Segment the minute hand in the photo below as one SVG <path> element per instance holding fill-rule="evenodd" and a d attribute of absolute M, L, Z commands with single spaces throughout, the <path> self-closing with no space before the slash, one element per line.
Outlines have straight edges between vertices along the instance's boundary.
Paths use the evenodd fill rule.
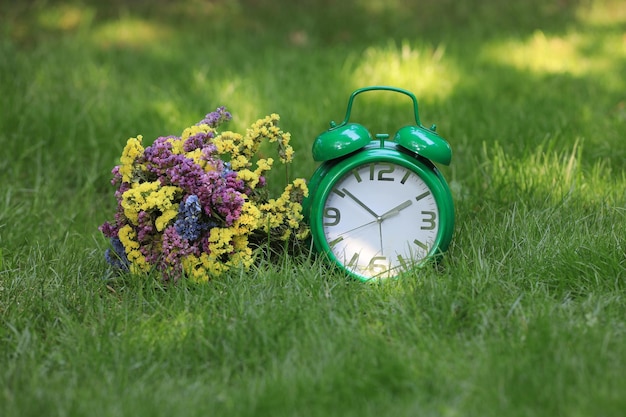
<path fill-rule="evenodd" d="M 347 195 L 353 200 L 360 206 L 377 219 L 380 220 L 380 216 L 377 214 L 372 210 L 356 197 L 349 191 L 345 188 L 341 188 L 343 189 L 341 191 Z"/>
<path fill-rule="evenodd" d="M 402 210 L 406 208 L 412 204 L 412 200 L 406 200 L 406 201 L 391 209 L 386 212 L 379 217 L 381 221 L 385 219 L 393 216 L 397 214 Z"/>

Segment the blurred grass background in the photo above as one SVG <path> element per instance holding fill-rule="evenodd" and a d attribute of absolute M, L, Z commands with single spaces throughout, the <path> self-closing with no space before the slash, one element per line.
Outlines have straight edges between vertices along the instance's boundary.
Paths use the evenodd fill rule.
<path fill-rule="evenodd" d="M 624 231 L 626 199 L 626 3 L 616 0 L 461 0 L 332 0 L 26 1 L 0 1 L 0 397 L 0 414 L 7 416 L 50 415 L 450 415 L 589 415 L 620 416 L 624 410 L 626 241 Z M 309 150 L 313 140 L 333 120 L 342 121 L 349 94 L 357 88 L 376 84 L 394 85 L 416 93 L 424 125 L 435 124 L 454 149 L 451 167 L 441 167 L 454 193 L 458 225 L 442 270 L 423 270 L 413 280 L 374 287 L 347 282 L 315 259 L 285 259 L 281 265 L 262 264 L 249 275 L 233 275 L 206 286 L 165 291 L 145 283 L 124 282 L 106 287 L 103 253 L 107 244 L 96 228 L 112 216 L 115 204 L 109 175 L 128 137 L 142 134 L 148 143 L 157 136 L 176 134 L 222 104 L 235 115 L 228 128 L 239 131 L 272 111 L 281 114 L 281 126 L 292 133 L 296 159 L 291 175 L 308 178 L 316 167 Z M 374 92 L 357 99 L 352 117 L 376 132 L 390 132 L 411 121 L 410 104 L 401 97 Z"/>

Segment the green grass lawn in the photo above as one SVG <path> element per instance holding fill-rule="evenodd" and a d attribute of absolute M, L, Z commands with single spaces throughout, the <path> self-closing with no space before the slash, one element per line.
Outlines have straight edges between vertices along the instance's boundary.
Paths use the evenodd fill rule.
<path fill-rule="evenodd" d="M 555 1 L 444 0 L 309 0 L 297 1 L 243 0 L 2 2 L 0 10 L 0 416 L 56 416 L 623 416 L 626 405 L 626 70 L 626 5 L 620 0 Z M 291 176 L 308 178 L 316 167 L 310 152 L 313 140 L 333 120 L 342 121 L 349 94 L 359 87 L 383 84 L 414 91 L 424 125 L 435 123 L 454 151 L 451 167 L 441 167 L 454 195 L 457 222 L 452 243 L 439 268 L 424 268 L 402 279 L 371 285 L 350 280 L 309 253 L 262 260 L 250 272 L 233 272 L 202 286 L 182 283 L 168 287 L 126 276 L 109 281 L 103 253 L 109 244 L 97 229 L 116 210 L 110 173 L 129 137 L 142 134 L 146 140 L 179 132 L 222 104 L 235 115 L 228 127 L 239 132 L 257 119 L 273 112 L 281 114 L 281 127 L 291 133 L 296 156 Z M 394 131 L 412 117 L 409 102 L 380 92 L 356 101 L 353 116 L 373 131 Z M 283 175 L 268 179 L 279 190 Z"/>

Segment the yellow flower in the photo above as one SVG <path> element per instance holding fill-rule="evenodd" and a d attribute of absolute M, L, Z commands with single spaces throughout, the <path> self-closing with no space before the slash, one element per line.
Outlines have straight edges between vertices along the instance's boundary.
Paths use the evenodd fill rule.
<path fill-rule="evenodd" d="M 118 237 L 123 245 L 127 253 L 134 249 L 138 249 L 140 245 L 137 241 L 134 240 L 135 236 L 135 233 L 131 225 L 126 225 L 119 229 L 118 233 Z"/>
<path fill-rule="evenodd" d="M 236 235 L 241 235 L 248 234 L 259 227 L 259 222 L 261 218 L 261 211 L 252 203 L 247 201 L 243 204 L 240 216 L 235 222 L 232 227 Z"/>
<path fill-rule="evenodd" d="M 171 137 L 173 138 L 169 138 L 165 141 L 171 144 L 171 150 L 173 154 L 182 154 L 184 153 L 184 149 L 183 147 L 184 141 L 183 141 L 176 137 Z"/>
<path fill-rule="evenodd" d="M 305 180 L 302 178 L 298 178 L 298 179 L 293 180 L 292 187 L 301 191 L 304 197 L 308 197 L 309 193 L 308 187 Z"/>
<path fill-rule="evenodd" d="M 248 239 L 247 235 L 238 235 L 233 238 L 233 246 L 235 251 L 241 253 L 248 255 L 252 255 L 252 250 L 248 246 Z"/>
<path fill-rule="evenodd" d="M 211 274 L 209 271 L 212 265 L 213 261 L 211 261 L 208 254 L 202 253 L 199 257 L 195 255 L 190 254 L 182 259 L 182 266 L 184 271 L 192 282 L 207 282 L 211 275 L 220 275 L 218 274 Z"/>
<path fill-rule="evenodd" d="M 201 125 L 196 125 L 185 128 L 182 133 L 181 137 L 182 141 L 180 142 L 183 142 L 190 137 L 200 133 L 207 133 L 210 131 L 214 131 L 209 125 L 205 124 L 199 124 Z"/>
<path fill-rule="evenodd" d="M 155 219 L 155 225 L 156 229 L 160 232 L 164 230 L 168 223 L 177 216 L 178 212 L 176 209 L 168 209 Z"/>
<path fill-rule="evenodd" d="M 262 213 L 262 223 L 263 229 L 266 233 L 270 229 L 279 227 L 282 223 L 282 214 L 277 212 L 282 211 L 282 209 L 277 203 L 276 199 L 271 199 L 266 203 L 263 204 L 259 207 Z"/>
<path fill-rule="evenodd" d="M 250 166 L 250 163 L 248 159 L 243 155 L 239 155 L 229 161 L 231 162 L 231 166 L 233 170 L 238 170 Z"/>
<path fill-rule="evenodd" d="M 135 138 L 129 138 L 120 158 L 120 163 L 119 172 L 122 177 L 122 182 L 131 182 L 134 170 L 134 165 L 137 158 L 143 154 L 144 150 L 142 143 L 143 136 L 139 135 Z"/>
<path fill-rule="evenodd" d="M 287 186 L 279 198 L 269 200 L 265 203 L 260 205 L 261 219 L 259 222 L 264 232 L 271 233 L 280 240 L 287 240 L 291 235 L 294 230 L 297 237 L 305 238 L 308 233 L 308 229 L 303 223 L 302 206 L 300 202 L 304 196 L 308 195 L 308 190 L 306 183 L 303 179 L 298 179 Z"/>
<path fill-rule="evenodd" d="M 255 153 L 256 149 L 256 145 L 257 145 L 253 139 L 246 135 L 243 139 L 242 144 L 245 149 L 247 149 L 249 154 L 252 155 Z"/>
<path fill-rule="evenodd" d="M 202 168 L 205 169 L 207 163 L 206 159 L 203 158 L 203 153 L 201 148 L 198 148 L 194 150 L 186 153 L 185 156 L 186 157 L 192 160 L 198 165 Z"/>
<path fill-rule="evenodd" d="M 308 227 L 301 227 L 299 231 L 296 235 L 296 239 L 301 240 L 303 240 L 309 236 L 310 231 Z"/>
<path fill-rule="evenodd" d="M 260 171 L 258 168 L 254 171 L 247 169 L 243 169 L 239 170 L 237 174 L 237 178 L 244 181 L 247 186 L 251 189 L 255 189 L 260 181 L 260 178 L 264 171 Z"/>
<path fill-rule="evenodd" d="M 206 276 L 218 276 L 222 274 L 227 271 L 229 267 L 226 263 L 218 261 L 213 259 L 209 259 L 204 266 Z"/>
<path fill-rule="evenodd" d="M 258 177 L 262 175 L 267 171 L 271 170 L 274 161 L 271 157 L 266 159 L 259 159 L 257 162 L 257 168 L 255 169 L 255 173 Z"/>
<path fill-rule="evenodd" d="M 280 155 L 281 161 L 284 163 L 288 163 L 292 161 L 293 160 L 294 152 L 293 148 L 290 146 L 286 146 L 282 153 Z"/>
<path fill-rule="evenodd" d="M 227 254 L 233 251 L 233 248 L 231 244 L 231 241 L 234 234 L 232 229 L 226 228 L 213 227 L 210 231 L 209 239 L 209 245 L 210 253 L 212 257 L 218 257 L 222 255 Z"/>
<path fill-rule="evenodd" d="M 234 155 L 238 155 L 239 151 L 237 143 L 241 141 L 241 135 L 233 132 L 228 131 L 222 133 L 213 139 L 213 143 L 216 147 L 218 154 L 223 155 L 229 154 Z"/>
<path fill-rule="evenodd" d="M 118 236 L 123 245 L 130 264 L 131 273 L 149 272 L 152 267 L 162 269 L 165 274 L 172 273 L 179 260 L 184 274 L 192 281 L 203 282 L 220 275 L 233 268 L 249 268 L 254 262 L 256 253 L 253 249 L 266 232 L 268 240 L 275 241 L 293 238 L 304 239 L 308 234 L 308 229 L 303 222 L 301 200 L 309 194 L 306 182 L 301 178 L 286 186 L 279 198 L 267 199 L 268 190 L 257 190 L 261 179 L 273 166 L 275 159 L 258 155 L 260 147 L 269 144 L 276 146 L 279 160 L 283 163 L 291 163 L 295 152 L 289 144 L 292 135 L 279 128 L 279 114 L 271 114 L 251 124 L 244 135 L 228 131 L 220 133 L 206 123 L 185 128 L 180 137 L 167 137 L 172 153 L 185 156 L 207 172 L 222 168 L 222 163 L 229 162 L 229 168 L 235 171 L 247 190 L 252 190 L 244 199 L 240 214 L 230 227 L 213 227 L 203 236 L 204 242 L 195 241 L 204 252 L 182 256 L 180 252 L 170 253 L 171 259 L 161 259 L 165 265 L 153 265 L 147 262 L 144 252 L 152 259 L 162 253 L 162 242 L 159 238 L 167 227 L 176 219 L 183 190 L 175 186 L 163 186 L 160 181 L 145 181 L 155 177 L 147 174 L 145 165 L 138 162 L 144 153 L 141 136 L 129 139 L 120 158 L 119 172 L 122 179 L 130 187 L 121 196 L 121 209 L 128 223 L 119 229 Z M 191 137 L 209 132 L 216 152 L 211 156 L 204 154 L 202 149 L 185 151 L 184 142 Z M 137 229 L 141 212 L 147 213 L 146 220 L 153 220 L 153 232 L 148 253 L 137 239 Z"/>
<path fill-rule="evenodd" d="M 163 215 L 170 210 L 177 210 L 179 204 L 174 201 L 178 194 L 183 191 L 178 187 L 172 186 L 162 186 L 158 180 L 151 182 L 137 183 L 133 184 L 132 188 L 123 193 L 121 204 L 125 215 L 132 224 L 137 225 L 138 221 L 139 212 L 144 211 L 148 212 L 153 211 L 161 211 Z M 174 217 L 166 218 L 172 214 L 170 213 L 160 221 L 168 221 Z"/>
<path fill-rule="evenodd" d="M 248 269 L 252 265 L 254 261 L 253 254 L 252 250 L 247 246 L 248 244 L 247 238 L 242 237 L 241 240 L 242 250 L 238 251 L 232 255 L 231 259 L 228 262 L 229 266 L 234 267 L 242 267 Z"/>
<path fill-rule="evenodd" d="M 285 229 L 283 233 L 279 238 L 280 240 L 284 241 L 288 240 L 292 233 L 292 230 L 288 228 L 286 229 Z"/>
<path fill-rule="evenodd" d="M 139 249 L 140 247 L 139 242 L 136 241 L 136 234 L 131 225 L 126 225 L 118 230 L 118 237 L 123 245 L 128 259 L 131 264 L 131 273 L 147 272 L 150 270 L 150 266 L 144 256 Z"/>

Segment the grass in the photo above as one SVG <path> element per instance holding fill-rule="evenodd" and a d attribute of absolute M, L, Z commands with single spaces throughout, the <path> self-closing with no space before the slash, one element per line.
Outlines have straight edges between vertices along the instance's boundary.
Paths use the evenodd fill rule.
<path fill-rule="evenodd" d="M 100 2 L 84 1 L 0 2 L 0 150 L 0 414 L 4 416 L 232 415 L 349 416 L 621 416 L 626 405 L 626 321 L 626 147 L 626 82 L 626 9 L 620 1 L 440 1 L 410 2 L 377 0 L 278 2 L 260 1 Z M 376 285 L 362 285 L 326 268 L 322 260 L 307 256 L 260 262 L 250 273 L 236 272 L 208 284 L 167 287 L 126 277 L 106 282 L 105 243 L 96 227 L 111 217 L 115 204 L 109 178 L 127 137 L 143 134 L 146 139 L 175 133 L 221 104 L 236 115 L 230 126 L 239 131 L 257 118 L 276 111 L 282 118 L 282 127 L 292 133 L 297 159 L 292 176 L 309 177 L 316 167 L 309 150 L 315 136 L 343 117 L 348 96 L 355 89 L 370 84 L 393 84 L 416 93 L 424 125 L 435 123 L 454 151 L 452 165 L 442 169 L 454 193 L 457 221 L 454 239 L 439 269 L 421 269 L 413 278 Z M 374 92 L 356 100 L 353 117 L 377 131 L 395 130 L 411 116 L 407 102 Z"/>

